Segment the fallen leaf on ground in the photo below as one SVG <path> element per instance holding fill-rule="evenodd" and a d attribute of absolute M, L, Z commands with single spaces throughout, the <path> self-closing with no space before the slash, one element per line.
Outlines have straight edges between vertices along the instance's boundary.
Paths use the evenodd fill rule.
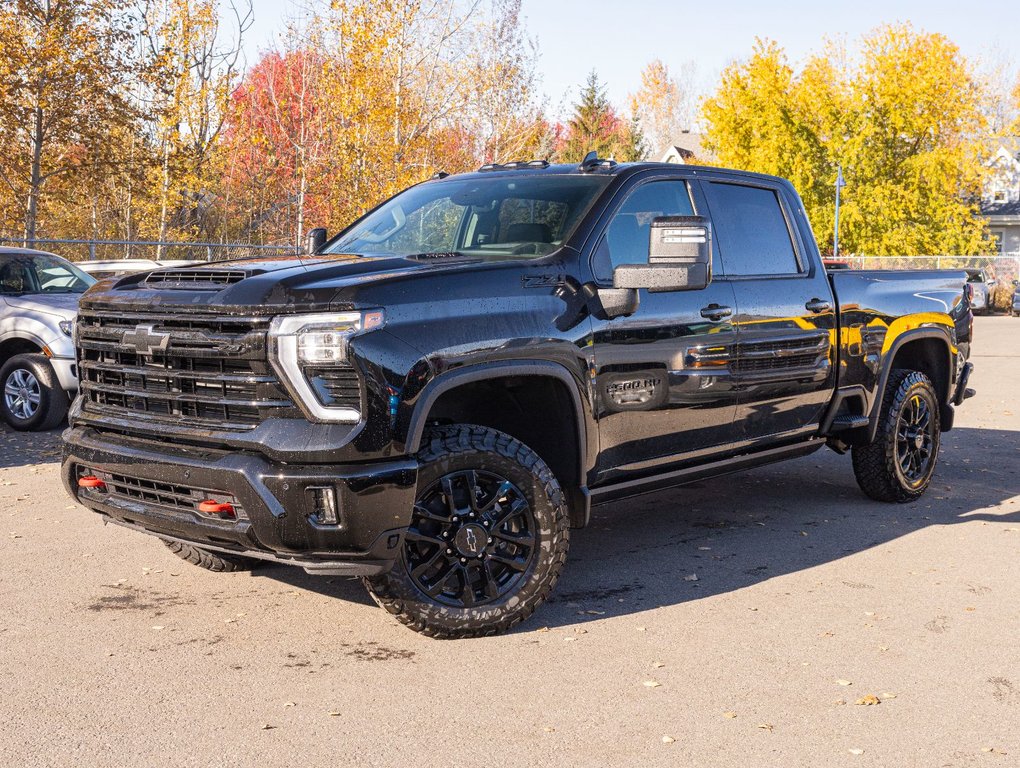
<path fill-rule="evenodd" d="M 287 707 L 292 707 L 296 706 L 295 702 L 291 701 L 286 701 L 283 706 L 286 708 Z"/>
<path fill-rule="evenodd" d="M 342 714 L 341 713 L 340 711 L 333 710 L 326 713 L 331 717 L 338 717 Z"/>
<path fill-rule="evenodd" d="M 667 735 L 662 737 L 662 742 L 666 744 L 670 744 L 675 743 L 676 739 L 672 737 Z"/>
<path fill-rule="evenodd" d="M 766 730 L 770 732 L 774 731 L 774 725 L 769 723 L 762 723 L 757 726 L 760 729 Z"/>
<path fill-rule="evenodd" d="M 868 695 L 858 699 L 855 703 L 856 705 L 869 706 L 881 704 L 881 700 L 877 696 L 873 695 Z"/>
<path fill-rule="evenodd" d="M 654 688 L 656 687 L 660 687 L 662 684 L 655 680 L 647 680 L 642 684 L 646 687 Z"/>
<path fill-rule="evenodd" d="M 683 577 L 684 581 L 693 582 L 698 581 L 698 577 L 697 574 L 691 574 Z"/>
<path fill-rule="evenodd" d="M 737 713 L 732 711 L 728 711 L 723 713 L 724 718 L 733 719 L 737 717 Z"/>
<path fill-rule="evenodd" d="M 864 750 L 859 748 L 851 748 L 848 750 L 850 754 L 856 755 L 860 755 L 864 753 Z"/>
<path fill-rule="evenodd" d="M 848 686 L 852 685 L 852 682 L 848 680 L 842 679 L 838 679 L 834 681 L 839 685 L 844 686 Z"/>

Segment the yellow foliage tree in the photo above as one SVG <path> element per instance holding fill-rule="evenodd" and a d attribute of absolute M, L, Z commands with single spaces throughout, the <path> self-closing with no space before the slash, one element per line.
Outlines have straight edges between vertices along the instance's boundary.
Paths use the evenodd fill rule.
<path fill-rule="evenodd" d="M 858 61 L 851 61 L 841 49 L 831 46 L 796 73 L 777 44 L 759 41 L 750 60 L 726 68 L 717 92 L 703 103 L 707 147 L 722 165 L 787 177 L 797 185 L 824 252 L 831 249 L 834 186 L 837 166 L 842 165 L 847 184 L 841 209 L 840 240 L 843 251 L 876 255 L 980 253 L 987 247 L 986 227 L 977 210 L 983 172 L 979 140 L 984 129 L 981 91 L 957 47 L 942 35 L 915 32 L 908 24 L 882 27 L 865 37 Z"/>
<path fill-rule="evenodd" d="M 6 0 L 0 7 L 0 202 L 4 230 L 14 232 L 19 218 L 21 234 L 28 243 L 37 238 L 41 226 L 51 233 L 47 218 L 83 202 L 70 195 L 111 174 L 126 160 L 121 139 L 138 115 L 128 96 L 136 70 L 132 52 L 132 17 L 118 0 Z"/>

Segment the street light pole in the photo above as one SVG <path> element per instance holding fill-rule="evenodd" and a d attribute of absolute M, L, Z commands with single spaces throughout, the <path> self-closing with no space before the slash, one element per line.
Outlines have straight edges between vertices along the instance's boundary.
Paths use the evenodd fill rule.
<path fill-rule="evenodd" d="M 835 197 L 835 217 L 833 247 L 833 258 L 837 258 L 839 251 L 839 225 L 840 203 L 840 196 L 841 190 L 845 185 L 845 181 L 843 177 L 841 165 L 839 165 L 837 175 Z"/>

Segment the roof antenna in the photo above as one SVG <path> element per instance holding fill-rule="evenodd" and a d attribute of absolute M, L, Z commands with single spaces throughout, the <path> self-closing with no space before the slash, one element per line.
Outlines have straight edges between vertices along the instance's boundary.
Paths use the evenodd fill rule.
<path fill-rule="evenodd" d="M 613 160 L 599 158 L 597 151 L 590 151 L 585 156 L 578 168 L 579 171 L 583 173 L 593 172 L 601 168 L 613 168 L 617 163 Z"/>

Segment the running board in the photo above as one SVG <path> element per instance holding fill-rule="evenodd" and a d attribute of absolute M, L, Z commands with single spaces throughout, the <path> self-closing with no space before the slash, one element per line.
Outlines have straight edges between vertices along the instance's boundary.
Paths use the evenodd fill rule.
<path fill-rule="evenodd" d="M 674 487 L 708 478 L 727 474 L 809 454 L 825 445 L 825 439 L 815 438 L 808 441 L 728 458 L 706 464 L 702 464 L 648 477 L 620 482 L 612 485 L 590 489 L 591 504 L 595 505 Z"/>

